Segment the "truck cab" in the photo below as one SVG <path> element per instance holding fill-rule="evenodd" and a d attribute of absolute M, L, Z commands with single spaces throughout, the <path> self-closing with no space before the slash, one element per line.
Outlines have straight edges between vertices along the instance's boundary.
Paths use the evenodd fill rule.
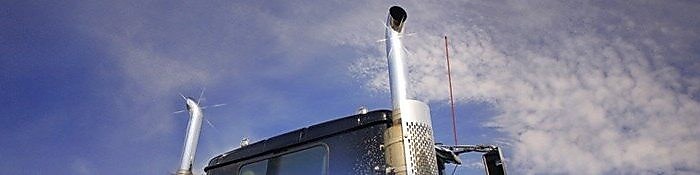
<path fill-rule="evenodd" d="M 384 140 L 383 134 L 390 123 L 391 110 L 377 110 L 362 114 L 352 115 L 310 126 L 246 145 L 212 158 L 204 171 L 209 175 L 295 175 L 299 174 L 312 175 L 341 174 L 377 174 L 381 172 L 377 170 L 385 165 L 382 147 Z"/>

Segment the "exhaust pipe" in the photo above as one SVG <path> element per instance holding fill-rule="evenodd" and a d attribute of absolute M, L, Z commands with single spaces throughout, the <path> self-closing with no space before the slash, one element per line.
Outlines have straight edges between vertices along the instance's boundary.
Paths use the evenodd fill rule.
<path fill-rule="evenodd" d="M 189 97 L 182 97 L 186 100 L 187 109 L 190 115 L 190 119 L 188 125 L 184 148 L 180 167 L 176 173 L 176 175 L 192 175 L 192 167 L 197 145 L 202 122 L 203 116 L 202 110 L 197 101 Z"/>
<path fill-rule="evenodd" d="M 407 72 L 407 67 L 403 45 L 400 38 L 403 33 L 403 28 L 408 15 L 402 7 L 394 6 L 389 9 L 386 26 L 386 49 L 388 62 L 391 94 L 393 110 L 392 115 L 392 125 L 384 132 L 384 154 L 387 165 L 386 170 L 387 174 L 406 175 L 426 175 L 431 174 L 438 175 L 438 170 L 430 113 L 428 105 L 420 101 L 408 99 L 407 94 L 408 83 Z"/>
<path fill-rule="evenodd" d="M 389 70 L 391 92 L 393 108 L 398 110 L 400 107 L 400 102 L 407 99 L 407 67 L 405 61 L 405 54 L 402 42 L 399 38 L 403 32 L 403 26 L 407 16 L 406 11 L 400 7 L 394 6 L 389 9 L 389 13 L 386 26 L 386 48 Z"/>

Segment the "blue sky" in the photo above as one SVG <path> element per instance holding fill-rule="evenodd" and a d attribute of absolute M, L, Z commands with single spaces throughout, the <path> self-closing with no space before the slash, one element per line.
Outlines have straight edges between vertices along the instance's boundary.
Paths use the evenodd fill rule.
<path fill-rule="evenodd" d="M 10 161 L 0 162 L 0 169 L 9 174 L 162 174 L 175 171 L 180 157 L 187 115 L 171 113 L 185 107 L 178 93 L 195 96 L 205 87 L 205 104 L 228 104 L 205 111 L 206 116 L 216 127 L 204 126 L 194 166 L 200 170 L 209 158 L 237 147 L 241 138 L 247 137 L 255 141 L 302 127 L 352 114 L 361 104 L 375 110 L 390 107 L 383 47 L 384 23 L 389 5 L 402 5 L 408 12 L 407 32 L 414 34 L 404 38 L 410 55 L 412 96 L 430 103 L 438 141 L 450 143 L 451 133 L 442 36 L 450 36 L 460 142 L 501 144 L 506 149 L 509 171 L 518 174 L 700 174 L 700 56 L 700 3 L 689 1 L 579 1 L 566 2 L 524 1 L 411 1 L 401 2 L 361 1 L 294 1 L 269 3 L 254 1 L 169 2 L 147 1 L 93 2 L 47 2 L 3 1 L 0 5 L 0 102 L 4 108 L 0 120 L 5 126 L 0 129 L 0 156 Z M 458 174 L 481 174 L 478 155 L 464 157 L 466 165 L 458 169 Z"/>

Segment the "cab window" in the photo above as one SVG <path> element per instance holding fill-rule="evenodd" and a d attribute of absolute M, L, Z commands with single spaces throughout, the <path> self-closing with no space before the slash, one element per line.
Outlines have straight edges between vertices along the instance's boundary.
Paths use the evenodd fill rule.
<path fill-rule="evenodd" d="M 267 169 L 268 160 L 262 160 L 264 161 L 253 162 L 255 163 L 248 164 L 244 166 L 240 169 L 239 175 L 266 175 Z"/>
<path fill-rule="evenodd" d="M 301 174 L 310 175 L 325 175 L 326 172 L 328 152 L 325 146 L 317 146 L 299 151 L 290 153 L 245 165 L 241 168 L 239 174 L 242 175 L 297 175 Z"/>

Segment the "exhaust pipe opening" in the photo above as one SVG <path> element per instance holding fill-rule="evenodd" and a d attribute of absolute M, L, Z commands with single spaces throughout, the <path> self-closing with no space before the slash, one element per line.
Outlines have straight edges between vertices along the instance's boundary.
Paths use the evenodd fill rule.
<path fill-rule="evenodd" d="M 401 33 L 403 28 L 403 25 L 407 17 L 407 13 L 406 12 L 403 8 L 396 6 L 392 6 L 389 10 L 389 23 L 391 28 L 395 31 Z"/>

